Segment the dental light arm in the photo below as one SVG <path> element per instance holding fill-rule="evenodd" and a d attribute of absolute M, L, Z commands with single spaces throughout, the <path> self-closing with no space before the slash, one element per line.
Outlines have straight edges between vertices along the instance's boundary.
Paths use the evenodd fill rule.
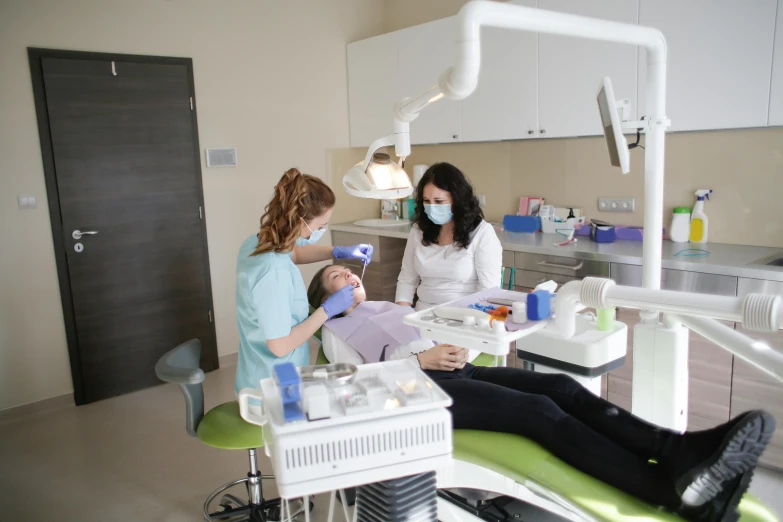
<path fill-rule="evenodd" d="M 394 106 L 394 133 L 372 144 L 364 162 L 351 169 L 350 175 L 355 178 L 368 170 L 372 156 L 380 147 L 393 145 L 401 164 L 411 153 L 409 125 L 427 106 L 443 98 L 461 100 L 472 94 L 478 83 L 481 60 L 480 32 L 482 27 L 493 27 L 583 38 L 587 39 L 628 44 L 643 47 L 647 53 L 646 116 L 645 190 L 645 209 L 644 228 L 650 232 L 643 239 L 643 287 L 656 289 L 660 288 L 661 257 L 661 237 L 652 232 L 663 229 L 663 175 L 665 130 L 667 123 L 665 116 L 666 48 L 664 36 L 657 29 L 483 0 L 474 0 L 464 5 L 458 14 L 457 59 L 454 65 L 443 72 L 434 86 L 415 97 L 403 99 Z M 658 314 L 644 314 L 644 322 L 657 322 Z M 362 197 L 379 197 L 364 194 Z"/>
<path fill-rule="evenodd" d="M 681 324 L 696 332 L 763 371 L 783 381 L 783 354 L 720 323 L 716 319 L 738 322 L 750 330 L 765 332 L 776 332 L 783 328 L 783 298 L 774 295 L 750 294 L 742 298 L 649 289 L 616 285 L 613 280 L 588 277 L 581 281 L 568 282 L 557 293 L 554 328 L 564 338 L 571 338 L 576 330 L 576 313 L 582 305 L 602 309 L 614 307 L 624 307 L 663 312 L 668 326 Z"/>

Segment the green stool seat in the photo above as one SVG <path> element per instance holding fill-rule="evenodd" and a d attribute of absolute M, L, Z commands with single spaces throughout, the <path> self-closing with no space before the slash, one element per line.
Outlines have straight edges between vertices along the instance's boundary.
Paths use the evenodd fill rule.
<path fill-rule="evenodd" d="M 240 416 L 239 407 L 237 401 L 229 401 L 213 408 L 204 415 L 197 427 L 197 434 L 199 439 L 206 444 L 219 449 L 242 450 L 248 450 L 263 447 L 264 443 L 261 427 L 247 422 Z"/>
<path fill-rule="evenodd" d="M 517 435 L 473 430 L 454 430 L 453 458 L 489 469 L 522 484 L 530 480 L 566 499 L 586 513 L 598 519 L 613 522 L 626 522 L 631 519 L 663 522 L 683 520 L 676 515 L 661 510 L 585 474 L 566 464 L 536 443 Z M 741 522 L 775 522 L 777 517 L 755 497 L 746 494 L 740 505 Z"/>

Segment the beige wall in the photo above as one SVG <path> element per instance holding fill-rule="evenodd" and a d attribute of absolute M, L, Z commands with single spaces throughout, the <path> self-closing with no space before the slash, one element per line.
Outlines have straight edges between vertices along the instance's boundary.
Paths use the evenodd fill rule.
<path fill-rule="evenodd" d="M 413 165 L 446 161 L 455 164 L 471 178 L 477 192 L 486 195 L 485 213 L 490 220 L 501 220 L 504 214 L 516 213 L 519 197 L 523 195 L 543 197 L 557 206 L 582 207 L 588 216 L 624 225 L 641 225 L 643 221 L 643 150 L 632 151 L 632 172 L 625 177 L 609 165 L 604 138 L 591 138 L 530 140 L 491 143 L 451 144 L 413 147 L 407 170 L 411 173 Z M 668 134 L 666 143 L 665 226 L 669 228 L 671 209 L 675 206 L 693 206 L 696 189 L 711 188 L 716 192 L 706 208 L 710 221 L 710 241 L 780 247 L 783 243 L 783 213 L 780 209 L 783 196 L 783 128 L 764 129 Z M 456 14 L 466 0 L 385 0 L 385 32 L 392 31 Z M 637 206 L 634 214 L 597 212 L 598 197 L 635 197 Z M 342 214 L 345 218 L 377 217 L 377 211 L 359 206 L 353 214 Z M 346 161 L 343 170 L 351 165 Z"/>
<path fill-rule="evenodd" d="M 0 179 L 0 409 L 67 393 L 72 389 L 26 49 L 30 46 L 78 50 L 193 57 L 194 63 L 201 147 L 238 146 L 240 163 L 236 169 L 203 169 L 208 236 L 219 352 L 225 354 L 237 351 L 234 299 L 235 256 L 239 243 L 254 230 L 276 180 L 290 165 L 331 180 L 332 164 L 327 150 L 348 147 L 346 67 L 346 43 L 384 32 L 382 0 L 221 0 L 1 0 L 0 11 Z M 22 211 L 17 208 L 17 194 L 34 194 L 38 199 L 38 210 Z"/>
<path fill-rule="evenodd" d="M 485 213 L 488 219 L 501 221 L 504 215 L 516 213 L 520 195 L 539 196 L 558 206 L 582 207 L 589 217 L 626 225 L 643 225 L 643 150 L 632 151 L 631 173 L 625 176 L 609 165 L 604 138 L 579 138 L 517 141 L 494 143 L 453 144 L 414 147 L 406 169 L 411 173 L 413 164 L 446 161 L 455 164 L 471 179 L 477 193 L 486 195 Z M 710 240 L 714 242 L 783 247 L 783 213 L 780 209 L 783 195 L 783 128 L 668 134 L 666 144 L 665 225 L 668 229 L 673 206 L 692 206 L 695 200 L 694 192 L 701 188 L 711 188 L 715 191 L 706 208 L 710 221 Z M 637 206 L 634 214 L 597 212 L 598 197 L 635 197 Z M 363 214 L 349 217 L 367 217 Z"/>

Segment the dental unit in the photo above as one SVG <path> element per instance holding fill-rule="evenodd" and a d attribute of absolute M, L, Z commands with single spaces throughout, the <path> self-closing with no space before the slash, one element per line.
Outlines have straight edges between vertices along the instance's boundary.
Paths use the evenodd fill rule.
<path fill-rule="evenodd" d="M 419 328 L 421 336 L 506 358 L 511 342 L 543 366 L 577 373 L 593 391 L 596 379 L 625 360 L 628 328 L 617 320 L 604 330 L 580 311 L 587 307 L 606 310 L 616 307 L 639 308 L 642 322 L 633 329 L 633 413 L 664 428 L 686 430 L 688 397 L 688 329 L 694 331 L 775 378 L 783 380 L 783 354 L 718 322 L 734 321 L 755 332 L 776 332 L 783 328 L 783 297 L 753 294 L 740 298 L 661 290 L 662 238 L 649 233 L 643 237 L 642 288 L 622 286 L 609 279 L 593 278 L 569 282 L 557 291 L 553 318 L 536 321 L 490 321 L 487 313 L 467 307 L 482 300 L 505 304 L 523 300 L 520 294 L 497 289 L 469 296 L 466 300 L 408 314 L 403 322 Z M 271 454 L 283 498 L 390 480 L 416 473 L 426 483 L 429 471 L 437 472 L 438 521 L 481 521 L 469 507 L 486 498 L 478 493 L 464 494 L 470 505 L 460 503 L 453 491 L 483 491 L 513 497 L 566 520 L 678 520 L 677 516 L 660 511 L 568 467 L 531 442 L 515 435 L 461 431 L 438 435 L 439 445 L 414 442 L 430 440 L 420 426 L 428 415 L 441 427 L 449 400 L 432 391 L 429 401 L 385 409 L 386 403 L 365 414 L 365 424 L 347 414 L 312 423 L 284 426 L 278 422 L 280 395 L 272 380 L 265 380 L 260 390 L 239 395 L 246 421 L 269 425 Z M 626 104 L 615 100 L 608 77 L 599 82 L 598 104 L 611 161 L 626 175 L 629 170 L 629 148 L 623 132 L 646 134 L 644 178 L 644 229 L 663 229 L 663 188 L 666 117 L 666 41 L 657 29 L 488 1 L 473 0 L 460 9 L 456 63 L 443 72 L 432 87 L 413 97 L 403 99 L 393 107 L 393 133 L 372 143 L 364 159 L 345 175 L 342 187 L 357 198 L 394 199 L 405 197 L 414 190 L 401 167 L 411 154 L 410 125 L 423 109 L 443 98 L 459 100 L 469 97 L 479 83 L 482 27 L 497 27 L 640 46 L 647 56 L 645 117 L 639 121 L 626 121 Z M 357 378 L 366 370 L 387 383 L 384 393 L 395 387 L 383 371 L 408 373 L 408 379 L 427 389 L 429 380 L 414 367 L 395 361 L 360 367 Z M 377 492 L 398 490 L 364 486 L 353 517 L 369 520 L 366 510 L 376 501 L 397 507 L 401 497 Z M 749 520 L 775 520 L 763 505 L 746 497 L 740 509 Z M 250 398 L 263 400 L 265 415 L 251 413 L 247 405 Z M 407 474 L 387 458 L 394 453 L 398 462 L 416 462 Z M 377 150 L 392 146 L 399 159 L 396 163 Z M 345 465 L 327 451 L 341 451 L 345 444 Z M 421 514 L 431 513 L 431 497 L 423 500 Z M 298 487 L 280 481 L 299 473 Z M 378 448 L 393 445 L 391 452 L 379 458 Z M 308 469 L 318 477 L 307 485 Z M 424 432 L 407 432 L 407 425 Z M 392 432 L 403 439 L 387 439 Z"/>

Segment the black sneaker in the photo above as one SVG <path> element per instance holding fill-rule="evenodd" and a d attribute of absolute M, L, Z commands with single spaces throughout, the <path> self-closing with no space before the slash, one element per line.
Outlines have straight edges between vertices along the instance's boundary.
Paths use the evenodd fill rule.
<path fill-rule="evenodd" d="M 724 484 L 756 467 L 759 458 L 769 442 L 775 430 L 775 418 L 763 410 L 754 410 L 744 415 L 726 434 L 717 449 L 710 458 L 691 468 L 676 478 L 675 489 L 685 505 L 694 506 L 704 505 L 724 491 Z"/>
<path fill-rule="evenodd" d="M 739 503 L 749 487 L 752 479 L 753 471 L 751 470 L 737 476 L 725 483 L 722 490 L 710 501 L 700 506 L 689 506 L 685 505 L 676 513 L 690 522 L 738 522 L 740 515 L 738 509 Z"/>

